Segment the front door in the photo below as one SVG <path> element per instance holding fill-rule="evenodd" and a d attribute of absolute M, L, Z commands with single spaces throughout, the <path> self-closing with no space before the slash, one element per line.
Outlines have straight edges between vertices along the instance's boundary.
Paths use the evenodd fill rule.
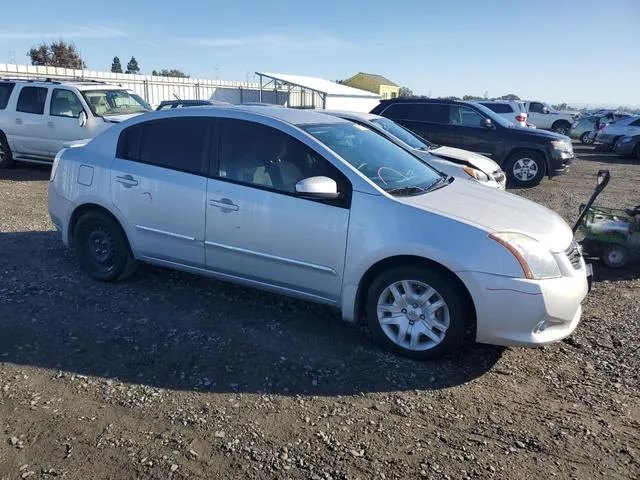
<path fill-rule="evenodd" d="M 68 141 L 79 140 L 86 138 L 88 134 L 86 126 L 80 126 L 78 122 L 80 114 L 83 110 L 83 106 L 76 94 L 70 90 L 59 88 L 53 88 L 49 105 L 49 114 L 47 119 L 46 140 L 46 148 L 50 157 L 55 157 L 56 153 L 63 148 L 63 144 Z"/>
<path fill-rule="evenodd" d="M 547 129 L 545 128 L 550 128 L 550 115 L 544 104 L 537 102 L 530 102 L 528 112 L 528 122 L 534 125 L 538 128 Z"/>
<path fill-rule="evenodd" d="M 455 146 L 459 148 L 481 154 L 495 159 L 497 156 L 497 150 L 500 144 L 499 137 L 495 125 L 491 128 L 483 126 L 482 121 L 486 118 L 474 109 L 468 106 L 457 104 L 450 105 L 449 122 L 451 126 L 452 137 L 456 137 Z"/>
<path fill-rule="evenodd" d="M 207 193 L 206 234 L 206 264 L 211 270 L 261 283 L 334 301 L 340 297 L 342 283 L 350 209 L 350 185 L 347 179 L 326 160 L 294 138 L 278 130 L 257 123 L 228 119 L 220 120 L 217 178 L 208 180 Z M 341 199 L 326 201 L 302 198 L 295 193 L 295 185 L 299 180 L 315 176 L 328 176 L 337 181 Z"/>
<path fill-rule="evenodd" d="M 212 122 L 208 118 L 195 116 L 154 120 L 135 125 L 124 130 L 118 148 L 118 152 L 111 169 L 111 183 L 112 201 L 128 223 L 130 239 L 139 256 L 147 259 L 158 260 L 204 269 L 205 203 L 207 183 L 208 153 Z"/>

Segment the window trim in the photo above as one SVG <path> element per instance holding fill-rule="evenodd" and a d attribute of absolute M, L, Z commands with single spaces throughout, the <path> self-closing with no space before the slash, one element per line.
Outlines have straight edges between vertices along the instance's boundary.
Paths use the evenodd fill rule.
<path fill-rule="evenodd" d="M 44 86 L 34 85 L 25 85 L 21 88 L 16 101 L 16 113 L 22 114 L 26 114 L 44 116 L 47 111 L 47 100 L 50 95 L 50 88 Z M 24 111 L 19 109 L 20 98 L 22 94 L 26 89 L 41 89 L 47 91 L 45 98 L 43 102 L 42 112 L 40 113 Z"/>
<path fill-rule="evenodd" d="M 52 88 L 49 100 L 49 115 L 53 117 L 65 118 L 72 119 L 78 119 L 80 115 L 80 111 L 77 116 L 72 116 L 53 114 L 51 106 L 52 108 L 53 97 L 56 91 L 65 91 L 69 92 L 75 96 L 82 108 L 81 112 L 85 112 L 85 115 L 87 115 L 85 108 L 81 101 L 79 96 L 73 90 L 65 88 Z"/>
<path fill-rule="evenodd" d="M 209 162 L 210 166 L 210 174 L 209 178 L 220 181 L 277 194 L 287 196 L 301 200 L 310 201 L 340 208 L 351 209 L 353 190 L 353 186 L 351 180 L 337 167 L 323 155 L 315 149 L 290 134 L 272 126 L 252 120 L 238 118 L 222 117 L 218 117 L 216 123 L 214 135 L 212 135 L 212 145 L 210 158 Z M 303 148 L 320 159 L 328 163 L 343 180 L 348 189 L 344 196 L 334 199 L 318 199 L 301 196 L 294 192 L 288 192 L 264 185 L 257 184 L 220 176 L 220 166 L 221 128 L 224 121 L 235 121 L 247 123 L 274 130 L 296 142 Z M 339 186 L 339 180 L 334 179 Z"/>
<path fill-rule="evenodd" d="M 198 115 L 187 115 L 189 116 L 171 117 L 166 117 L 144 121 L 128 126 L 119 133 L 118 140 L 116 146 L 115 159 L 123 160 L 173 171 L 209 178 L 209 166 L 212 141 L 212 130 L 214 127 L 214 118 Z M 175 120 L 186 118 L 190 119 L 197 118 L 201 118 L 208 123 L 205 133 L 205 137 L 200 160 L 200 172 L 198 173 L 191 170 L 168 166 L 138 159 L 125 158 L 121 155 L 128 132 L 137 128 L 143 129 L 147 125 L 158 122 Z M 140 136 L 140 140 L 137 147 L 137 158 L 141 155 L 144 133 L 144 129 Z"/>

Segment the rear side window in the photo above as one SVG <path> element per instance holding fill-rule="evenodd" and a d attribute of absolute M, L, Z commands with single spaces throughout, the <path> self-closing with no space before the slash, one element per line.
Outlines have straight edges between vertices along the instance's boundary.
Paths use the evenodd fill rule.
<path fill-rule="evenodd" d="M 513 111 L 512 107 L 508 104 L 498 103 L 492 103 L 486 102 L 488 103 L 482 103 L 482 105 L 484 105 L 491 110 L 496 113 L 512 113 Z"/>
<path fill-rule="evenodd" d="M 120 135 L 118 145 L 117 156 L 123 159 L 141 162 L 165 168 L 201 175 L 206 174 L 206 161 L 205 157 L 212 122 L 206 117 L 183 117 L 167 119 L 155 120 L 135 125 L 124 130 Z"/>
<path fill-rule="evenodd" d="M 6 108 L 10 96 L 15 84 L 13 83 L 3 82 L 5 83 L 0 83 L 0 110 Z"/>
<path fill-rule="evenodd" d="M 23 87 L 19 96 L 16 110 L 19 112 L 43 115 L 48 90 L 47 88 L 39 87 Z"/>
<path fill-rule="evenodd" d="M 422 104 L 416 103 L 397 103 L 391 105 L 388 109 L 383 112 L 383 115 L 391 119 L 415 121 L 420 121 L 438 123 L 448 123 L 449 117 L 449 105 L 445 104 L 427 103 Z"/>

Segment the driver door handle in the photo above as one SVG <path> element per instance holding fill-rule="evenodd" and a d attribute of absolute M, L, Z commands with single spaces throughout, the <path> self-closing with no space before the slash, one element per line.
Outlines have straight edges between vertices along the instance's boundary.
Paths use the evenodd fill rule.
<path fill-rule="evenodd" d="M 122 184 L 125 188 L 130 188 L 138 185 L 138 181 L 128 174 L 127 174 L 123 176 L 117 176 L 116 179 L 117 182 Z"/>
<path fill-rule="evenodd" d="M 219 199 L 210 199 L 210 205 L 214 207 L 220 208 L 223 212 L 238 211 L 240 207 L 236 204 L 234 204 L 232 200 L 228 198 L 223 198 Z"/>

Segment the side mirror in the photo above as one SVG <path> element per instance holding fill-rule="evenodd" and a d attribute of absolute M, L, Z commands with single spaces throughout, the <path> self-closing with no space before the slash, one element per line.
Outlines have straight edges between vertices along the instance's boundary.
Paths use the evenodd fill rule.
<path fill-rule="evenodd" d="M 544 107 L 542 111 L 543 114 L 549 114 L 549 112 L 548 108 Z"/>
<path fill-rule="evenodd" d="M 78 124 L 80 127 L 84 127 L 87 123 L 87 116 L 85 112 L 83 111 L 82 110 L 79 114 L 78 120 Z"/>
<path fill-rule="evenodd" d="M 485 128 L 494 128 L 494 126 L 491 119 L 489 118 L 483 118 L 481 121 L 481 126 Z"/>
<path fill-rule="evenodd" d="M 297 194 L 304 197 L 322 199 L 333 199 L 338 198 L 339 194 L 337 190 L 337 183 L 331 178 L 323 176 L 316 176 L 303 179 L 296 183 L 295 188 Z"/>

